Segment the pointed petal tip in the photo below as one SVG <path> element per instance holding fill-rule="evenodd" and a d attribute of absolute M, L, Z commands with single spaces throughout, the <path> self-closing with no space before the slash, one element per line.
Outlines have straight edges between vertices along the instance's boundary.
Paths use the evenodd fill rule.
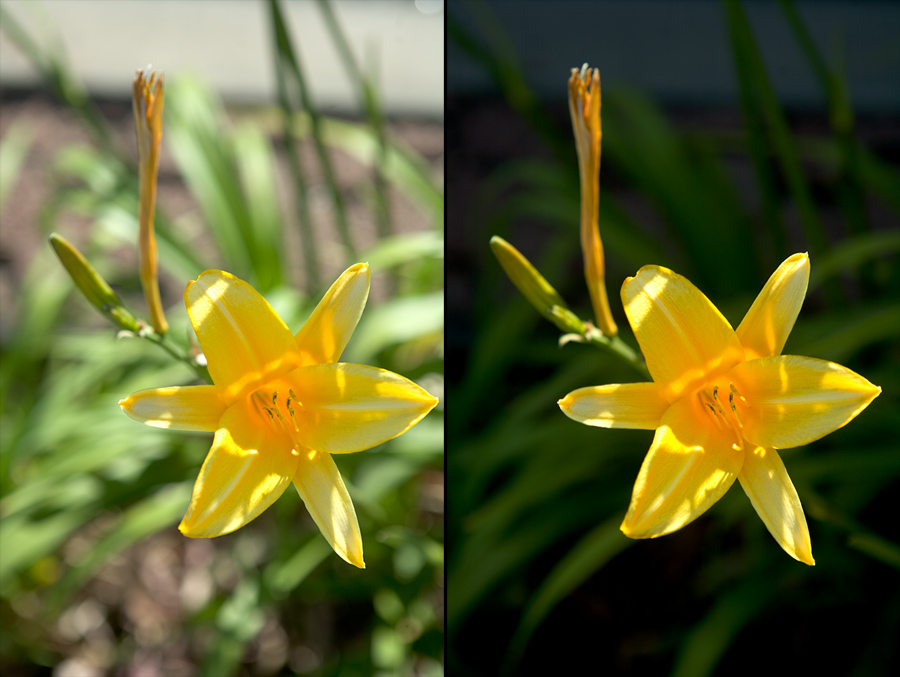
<path fill-rule="evenodd" d="M 369 262 L 359 262 L 350 266 L 345 270 L 344 274 L 357 272 L 358 271 L 362 271 L 369 272 Z"/>
<path fill-rule="evenodd" d="M 619 528 L 623 535 L 633 540 L 640 540 L 653 537 L 651 535 L 636 533 L 631 523 L 630 525 L 629 519 L 630 515 L 627 514 Z"/>
<path fill-rule="evenodd" d="M 797 260 L 802 268 L 806 269 L 806 275 L 808 276 L 808 271 L 810 267 L 810 260 L 809 256 L 807 252 L 802 252 L 789 257 L 788 261 L 793 260 Z"/>
<path fill-rule="evenodd" d="M 336 544 L 329 542 L 334 552 L 343 560 L 349 564 L 359 569 L 364 570 L 367 568 L 363 557 L 361 546 L 359 550 L 355 552 L 349 549 L 342 547 L 336 547 Z M 326 541 L 331 540 L 326 537 Z"/>
<path fill-rule="evenodd" d="M 792 551 L 782 546 L 787 554 L 799 562 L 811 566 L 815 566 L 815 562 L 810 549 L 803 552 Z"/>
<path fill-rule="evenodd" d="M 361 541 L 356 544 L 359 549 L 355 551 L 349 548 L 340 546 L 335 543 L 331 542 L 329 538 L 323 533 L 333 550 L 342 560 L 355 567 L 362 570 L 366 569 L 366 565 L 363 557 Z"/>
<path fill-rule="evenodd" d="M 197 530 L 194 526 L 187 523 L 186 519 L 183 519 L 178 528 L 182 535 L 188 538 L 194 539 L 205 538 L 212 538 L 223 535 L 230 532 L 212 533 L 208 530 Z"/>
<path fill-rule="evenodd" d="M 189 509 L 187 513 L 183 518 L 178 527 L 179 532 L 184 536 L 192 539 L 213 537 L 221 534 L 211 534 L 198 531 L 195 526 L 189 520 L 191 510 Z"/>

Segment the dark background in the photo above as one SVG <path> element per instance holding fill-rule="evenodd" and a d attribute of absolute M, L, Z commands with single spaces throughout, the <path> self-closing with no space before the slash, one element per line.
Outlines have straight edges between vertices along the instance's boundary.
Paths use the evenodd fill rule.
<path fill-rule="evenodd" d="M 689 276 L 735 324 L 776 265 L 792 253 L 810 250 L 814 275 L 826 252 L 844 252 L 854 231 L 840 198 L 840 177 L 805 153 L 803 166 L 827 245 L 822 252 L 809 243 L 785 176 L 776 172 L 775 181 L 784 232 L 781 243 L 765 231 L 759 187 L 750 154 L 725 3 L 709 1 L 477 2 L 449 1 L 448 11 L 446 128 L 447 172 L 448 481 L 448 674 L 484 675 L 526 670 L 532 674 L 753 674 L 793 670 L 831 674 L 889 674 L 899 667 L 894 638 L 900 633 L 900 590 L 897 566 L 862 555 L 827 515 L 841 491 L 869 492 L 851 511 L 859 524 L 895 544 L 900 540 L 891 498 L 900 487 L 895 462 L 870 484 L 851 473 L 831 485 L 803 464 L 834 462 L 897 428 L 890 420 L 898 399 L 889 388 L 858 421 L 786 461 L 810 522 L 817 567 L 805 568 L 785 555 L 764 529 L 737 484 L 710 512 L 677 533 L 658 540 L 629 542 L 589 574 L 547 614 L 516 661 L 510 654 L 511 640 L 535 593 L 590 528 L 624 516 L 631 486 L 653 434 L 565 427 L 555 402 L 566 393 L 566 373 L 581 386 L 640 379 L 605 356 L 580 345 L 556 349 L 556 328 L 541 321 L 503 275 L 487 244 L 494 233 L 503 236 L 533 262 L 577 312 L 589 307 L 578 248 L 578 178 L 566 97 L 569 71 L 585 62 L 600 69 L 604 105 L 601 195 L 624 214 L 615 224 L 601 218 L 610 298 L 620 331 L 632 338 L 617 293 L 623 279 L 648 262 L 664 265 Z M 900 5 L 885 2 L 793 2 L 823 60 L 847 82 L 857 142 L 895 171 L 900 161 L 900 40 Z M 634 96 L 657 112 L 693 160 L 713 147 L 742 206 L 743 219 L 690 234 L 635 175 L 626 143 L 642 128 L 628 116 Z M 835 138 L 827 97 L 779 2 L 743 2 L 742 6 L 797 147 Z M 857 348 L 802 352 L 836 313 L 825 286 L 810 291 L 788 351 L 833 360 L 866 374 L 897 364 L 900 315 L 891 315 L 879 338 Z M 833 280 L 842 304 L 897 303 L 885 280 L 897 280 L 896 252 L 888 252 L 866 273 Z M 588 453 L 587 472 L 517 504 L 516 491 L 543 462 L 549 483 Z M 864 234 L 897 232 L 897 205 L 866 191 Z M 502 421 L 521 414 L 524 439 L 521 450 L 504 440 Z M 568 529 L 545 538 L 546 523 L 568 511 L 573 515 Z M 718 264 L 701 250 L 704 236 L 725 246 Z"/>

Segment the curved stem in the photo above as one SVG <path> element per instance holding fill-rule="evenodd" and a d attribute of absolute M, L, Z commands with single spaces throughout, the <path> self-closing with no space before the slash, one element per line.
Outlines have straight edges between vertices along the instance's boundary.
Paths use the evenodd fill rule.
<path fill-rule="evenodd" d="M 158 334 L 149 327 L 145 327 L 138 335 L 158 345 L 173 357 L 178 360 L 183 362 L 193 369 L 201 379 L 205 380 L 208 384 L 213 384 L 213 382 L 206 365 L 200 363 L 193 357 L 172 342 L 167 336 Z"/>
<path fill-rule="evenodd" d="M 642 357 L 635 351 L 617 335 L 610 337 L 605 335 L 596 328 L 591 326 L 586 330 L 585 337 L 587 341 L 604 349 L 623 360 L 648 380 L 653 380 Z"/>

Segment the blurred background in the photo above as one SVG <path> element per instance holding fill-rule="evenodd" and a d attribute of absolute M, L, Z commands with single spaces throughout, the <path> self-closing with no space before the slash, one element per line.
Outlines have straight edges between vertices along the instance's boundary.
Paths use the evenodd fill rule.
<path fill-rule="evenodd" d="M 900 88 L 900 5 L 888 2 L 612 1 L 556 3 L 450 0 L 447 9 L 447 299 L 449 356 L 447 454 L 447 670 L 452 674 L 744 675 L 787 672 L 857 675 L 894 674 L 900 667 L 900 539 L 895 502 L 900 483 L 898 443 L 900 352 Z M 840 362 L 883 388 L 883 392 L 854 422 L 814 444 L 782 453 L 808 518 L 816 567 L 796 563 L 776 545 L 738 485 L 696 522 L 665 538 L 632 542 L 618 531 L 653 431 L 605 430 L 579 425 L 562 415 L 556 401 L 577 387 L 644 380 L 628 366 L 586 344 L 557 345 L 559 334 L 514 289 L 489 251 L 489 237 L 498 234 L 523 252 L 583 319 L 590 315 L 579 247 L 579 187 L 566 87 L 571 68 L 587 63 L 601 72 L 603 156 L 600 178 L 600 230 L 606 250 L 607 286 L 621 335 L 636 348 L 617 293 L 624 279 L 648 263 L 667 266 L 691 279 L 736 327 L 776 265 L 795 252 L 810 252 L 811 287 L 784 352 Z"/>
<path fill-rule="evenodd" d="M 126 418 L 116 402 L 138 389 L 195 382 L 193 372 L 147 341 L 121 335 L 79 294 L 46 242 L 54 230 L 77 245 L 138 317 L 146 317 L 137 267 L 137 156 L 130 89 L 136 69 L 150 67 L 165 71 L 164 127 L 156 218 L 162 295 L 173 342 L 186 351 L 192 334 L 182 300 L 185 283 L 207 268 L 223 268 L 255 285 L 295 332 L 339 273 L 356 261 L 369 261 L 373 278 L 367 310 L 342 360 L 380 366 L 408 376 L 443 400 L 443 3 L 439 0 L 325 1 L 41 2 L 2 0 L 0 10 L 0 524 L 0 675 L 102 675 L 442 675 L 444 625 L 443 510 L 443 403 L 409 433 L 376 449 L 336 459 L 357 508 L 368 567 L 360 572 L 335 556 L 292 490 L 249 526 L 220 539 L 185 540 L 176 529 L 213 436 L 152 429 Z"/>

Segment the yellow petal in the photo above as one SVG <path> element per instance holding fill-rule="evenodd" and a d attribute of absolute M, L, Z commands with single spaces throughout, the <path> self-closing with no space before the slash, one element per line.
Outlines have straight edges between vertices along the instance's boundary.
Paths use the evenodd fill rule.
<path fill-rule="evenodd" d="M 128 416 L 150 426 L 180 430 L 215 432 L 226 409 L 226 405 L 219 395 L 216 387 L 211 385 L 187 386 L 166 387 L 139 391 L 120 401 L 119 404 Z"/>
<path fill-rule="evenodd" d="M 305 450 L 300 454 L 300 460 L 293 480 L 294 485 L 319 529 L 337 554 L 349 563 L 360 568 L 365 568 L 361 536 L 356 514 L 353 504 L 337 467 L 329 453 Z"/>
<path fill-rule="evenodd" d="M 253 390 L 261 383 L 277 375 L 291 371 L 300 364 L 300 353 L 291 332 L 264 298 L 249 284 L 224 271 L 207 270 L 195 281 L 188 282 L 185 292 L 185 301 L 190 318 L 207 360 L 209 371 L 225 402 L 230 404 Z"/>
<path fill-rule="evenodd" d="M 660 426 L 661 419 L 669 405 L 655 383 L 634 383 L 632 384 L 616 384 L 581 388 L 570 393 L 558 403 L 564 413 L 572 419 L 588 425 L 607 428 L 622 428 L 654 430 Z"/>
<path fill-rule="evenodd" d="M 330 288 L 295 338 L 302 355 L 301 366 L 337 362 L 355 329 L 366 303 L 370 285 L 370 276 L 368 264 L 358 263 L 346 270 Z"/>
<path fill-rule="evenodd" d="M 721 430 L 712 425 L 712 420 L 701 411 L 701 406 L 697 398 L 689 397 L 676 402 L 665 413 L 650 450 L 642 466 L 634 487 L 631 503 L 621 529 L 629 538 L 653 538 L 676 531 L 698 517 L 722 497 L 733 483 L 741 469 L 743 451 L 733 449 L 734 438 L 727 429 Z"/>
<path fill-rule="evenodd" d="M 742 363 L 729 372 L 728 378 L 732 379 L 749 406 L 740 408 L 744 438 L 759 447 L 790 448 L 810 443 L 844 426 L 864 409 L 882 390 L 848 368 L 827 361 L 797 356 L 774 356 Z"/>
<path fill-rule="evenodd" d="M 811 543 L 806 520 L 798 495 L 781 459 L 777 452 L 770 448 L 758 447 L 752 450 L 748 448 L 745 453 L 744 462 L 738 477 L 741 485 L 766 527 L 782 548 L 791 556 L 801 562 L 811 565 L 815 564 L 811 550 Z"/>
<path fill-rule="evenodd" d="M 299 431 L 296 436 L 303 446 L 331 453 L 346 453 L 364 450 L 382 443 L 405 432 L 429 412 L 437 403 L 436 399 L 413 382 L 392 372 L 368 366 L 343 363 L 335 363 L 303 367 L 296 370 L 284 379 L 294 391 L 299 405 L 295 407 Z"/>
<path fill-rule="evenodd" d="M 218 536 L 232 532 L 245 525 L 258 516 L 281 495 L 292 480 L 297 469 L 299 457 L 291 453 L 291 444 L 287 435 L 279 435 L 261 421 L 248 400 L 242 400 L 229 407 L 222 418 L 221 427 L 217 432 L 211 449 L 200 471 L 187 512 L 179 528 L 184 535 L 193 538 Z"/>
<path fill-rule="evenodd" d="M 643 266 L 635 276 L 625 279 L 621 294 L 626 313 L 646 360 L 648 369 L 668 402 L 673 403 L 690 388 L 707 379 L 725 372 L 743 359 L 743 349 L 731 326 L 714 305 L 687 279 L 662 266 Z"/>
<path fill-rule="evenodd" d="M 754 302 L 737 329 L 736 333 L 744 348 L 746 360 L 750 360 L 780 354 L 798 316 L 807 291 L 810 267 L 808 255 L 804 253 L 791 256 L 783 262 L 770 278 Z"/>

